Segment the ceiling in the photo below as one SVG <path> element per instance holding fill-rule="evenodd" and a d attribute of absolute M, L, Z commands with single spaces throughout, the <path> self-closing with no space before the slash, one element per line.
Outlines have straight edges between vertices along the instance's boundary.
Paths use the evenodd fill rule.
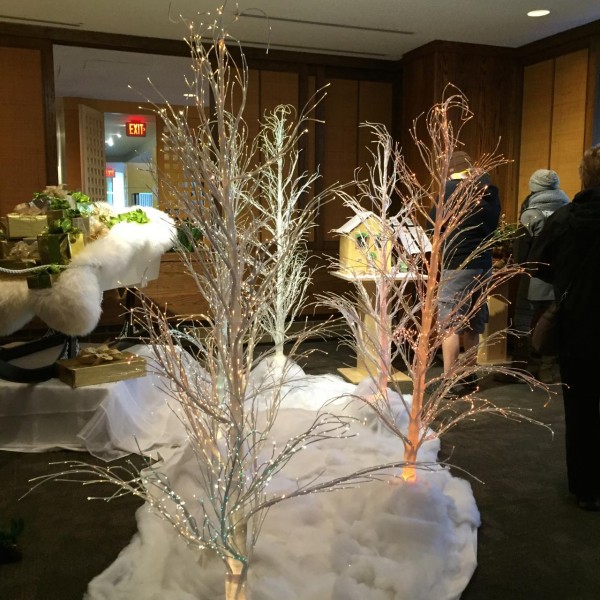
<path fill-rule="evenodd" d="M 220 17 L 216 9 L 219 0 L 29 0 L 2 0 L 0 4 L 0 22 L 56 27 L 79 31 L 92 31 L 143 37 L 181 40 L 188 31 L 186 24 L 192 20 L 198 29 L 219 19 L 229 34 L 246 47 L 306 52 L 397 61 L 407 52 L 435 40 L 441 40 L 511 47 L 518 47 L 569 29 L 600 19 L 600 2 L 596 0 L 253 0 L 225 1 Z M 138 101 L 148 101 L 184 104 L 185 76 L 191 74 L 190 61 L 187 57 L 174 57 L 69 46 L 54 46 L 56 96 Z M 550 15 L 533 19 L 525 15 L 528 9 L 550 9 Z"/>
<path fill-rule="evenodd" d="M 224 2 L 222 20 L 228 32 L 246 46 L 255 46 L 392 60 L 401 58 L 406 52 L 434 40 L 443 40 L 516 47 L 595 20 L 600 19 L 600 3 L 596 0 L 241 0 Z M 94 1 L 68 0 L 2 0 L 0 7 L 0 21 L 53 26 L 83 31 L 96 31 L 158 38 L 181 39 L 186 33 L 185 23 L 191 20 L 198 26 L 201 22 L 212 23 L 217 17 L 218 0 L 98 0 Z M 550 15 L 540 18 L 529 18 L 525 14 L 529 9 L 549 8 Z"/>

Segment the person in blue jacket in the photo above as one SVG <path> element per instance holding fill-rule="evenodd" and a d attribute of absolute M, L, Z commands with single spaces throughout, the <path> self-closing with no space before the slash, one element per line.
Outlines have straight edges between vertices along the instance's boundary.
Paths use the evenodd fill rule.
<path fill-rule="evenodd" d="M 454 316 L 467 319 L 460 327 L 445 336 L 442 343 L 444 373 L 448 373 L 459 358 L 462 338 L 463 349 L 467 351 L 477 346 L 489 317 L 487 303 L 483 302 L 477 311 L 471 312 L 472 304 L 480 299 L 482 282 L 491 275 L 492 265 L 492 249 L 478 250 L 483 242 L 490 239 L 497 227 L 500 216 L 501 206 L 498 187 L 492 185 L 488 174 L 482 174 L 475 184 L 483 190 L 478 206 L 458 224 L 449 237 L 448 242 L 444 250 L 438 299 L 438 320 L 444 324 L 454 320 Z M 458 151 L 453 153 L 449 163 L 450 177 L 445 186 L 445 198 L 452 196 L 465 178 L 469 177 L 472 161 L 466 152 Z M 474 375 L 465 381 L 467 388 L 471 387 L 475 379 Z M 435 219 L 436 210 L 435 205 L 430 212 L 430 218 Z M 471 359 L 474 367 L 476 360 L 475 351 Z"/>

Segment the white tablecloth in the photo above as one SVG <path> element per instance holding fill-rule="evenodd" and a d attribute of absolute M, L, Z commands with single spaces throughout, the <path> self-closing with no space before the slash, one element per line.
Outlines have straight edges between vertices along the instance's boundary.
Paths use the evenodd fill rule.
<path fill-rule="evenodd" d="M 145 377 L 123 381 L 89 386 L 74 389 L 57 379 L 35 384 L 22 384 L 0 380 L 0 450 L 24 452 L 40 452 L 56 449 L 85 450 L 103 459 L 110 460 L 129 453 L 148 452 L 159 447 L 179 445 L 185 438 L 185 430 L 176 414 L 170 407 L 161 379 L 150 372 Z M 53 348 L 48 350 L 12 361 L 16 365 L 30 368 L 50 363 L 57 358 L 60 348 Z M 127 350 L 151 358 L 151 354 L 147 346 L 135 346 Z"/>

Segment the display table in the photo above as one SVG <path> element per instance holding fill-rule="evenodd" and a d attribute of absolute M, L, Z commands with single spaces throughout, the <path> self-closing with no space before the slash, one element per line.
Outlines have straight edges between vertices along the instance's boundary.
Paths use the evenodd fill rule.
<path fill-rule="evenodd" d="M 65 449 L 79 451 L 87 449 L 78 434 L 94 414 L 100 404 L 112 396 L 118 396 L 120 392 L 119 388 L 126 387 L 127 382 L 98 385 L 76 389 L 71 388 L 57 379 L 51 379 L 34 385 L 0 381 L 0 449 L 21 452 L 40 452 L 56 449 Z"/>
<path fill-rule="evenodd" d="M 28 384 L 0 381 L 0 450 L 23 452 L 41 452 L 56 449 L 85 450 L 98 457 L 109 460 L 131 453 L 147 452 L 160 446 L 178 445 L 185 437 L 185 431 L 179 419 L 169 406 L 160 378 L 150 372 L 144 377 L 117 382 L 93 385 L 74 389 L 55 378 L 36 384 Z M 55 356 L 59 348 L 52 348 L 14 361 L 22 366 L 45 364 Z M 128 349 L 133 353 L 150 358 L 152 353 L 147 346 L 139 345 Z"/>
<path fill-rule="evenodd" d="M 372 376 L 378 371 L 378 365 L 375 359 L 375 351 L 370 352 L 368 347 L 365 353 L 357 355 L 355 367 L 351 367 L 339 368 L 338 371 L 343 377 L 352 383 L 357 384 L 367 377 Z M 374 295 L 375 289 L 374 283 L 377 278 L 377 274 L 361 273 L 357 273 L 345 271 L 335 271 L 330 274 L 336 277 L 351 282 L 362 282 L 370 293 Z M 412 391 L 412 380 L 408 375 L 400 371 L 393 370 L 391 378 L 403 393 Z M 377 326 L 373 319 L 367 314 L 360 315 L 369 338 L 377 339 Z M 408 273 L 397 273 L 394 278 L 396 280 L 415 280 L 414 274 Z"/>
<path fill-rule="evenodd" d="M 13 360 L 12 349 L 0 348 L 0 382 L 4 380 L 19 383 L 38 383 L 56 376 L 56 371 L 53 366 L 54 361 L 60 358 L 74 358 L 79 350 L 78 337 L 58 334 L 49 337 L 60 338 L 63 345 L 62 349 L 52 356 L 48 364 L 33 367 L 31 361 L 25 361 L 25 367 Z M 143 288 L 147 286 L 148 282 L 154 280 L 158 277 L 160 265 L 160 256 L 149 258 L 141 256 L 133 260 L 120 272 L 104 274 L 100 281 L 100 295 L 98 308 L 99 312 L 103 292 L 120 288 L 127 288 L 125 309 L 129 312 L 131 310 L 134 297 L 129 288 Z M 42 338 L 29 343 L 31 349 L 28 354 L 47 347 L 46 339 Z M 129 314 L 125 314 L 125 318 L 119 338 L 127 338 L 131 326 Z M 26 354 L 20 351 L 18 355 Z"/>
<path fill-rule="evenodd" d="M 165 212 L 149 207 L 135 209 L 139 214 L 129 215 L 129 208 L 122 214 L 114 213 L 108 204 L 100 207 L 99 212 L 110 214 L 117 222 L 109 228 L 101 224 L 103 218 L 94 213 L 92 217 L 101 232 L 68 259 L 64 256 L 60 260 L 68 260 L 59 276 L 50 282 L 27 281 L 28 269 L 13 269 L 0 266 L 0 276 L 5 278 L 0 286 L 0 337 L 9 337 L 37 316 L 51 331 L 61 333 L 70 338 L 80 338 L 89 334 L 97 327 L 101 317 L 103 292 L 117 288 L 145 287 L 149 281 L 157 278 L 162 254 L 172 247 L 177 233 L 174 221 Z M 25 381 L 38 382 L 48 379 L 52 374 L 46 366 L 41 371 L 28 373 L 14 369 L 3 369 L 2 378 L 16 383 Z M 8 361 L 15 357 L 10 353 L 0 356 L 0 360 Z M 39 264 L 31 269 L 46 269 L 48 265 Z M 55 258 L 43 257 L 46 263 Z"/>

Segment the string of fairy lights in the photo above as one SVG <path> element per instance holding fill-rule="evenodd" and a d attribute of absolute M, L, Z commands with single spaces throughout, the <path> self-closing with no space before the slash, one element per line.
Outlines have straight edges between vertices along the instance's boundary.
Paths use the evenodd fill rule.
<path fill-rule="evenodd" d="M 200 243 L 181 258 L 207 307 L 202 338 L 192 327 L 183 332 L 172 324 L 167 314 L 144 302 L 131 315 L 150 332 L 156 371 L 163 376 L 163 390 L 187 430 L 193 457 L 194 490 L 188 498 L 177 492 L 178 481 L 161 472 L 162 465 L 148 459 L 140 472 L 133 467 L 121 469 L 68 461 L 62 471 L 37 479 L 36 486 L 51 479 L 109 483 L 118 489 L 109 499 L 129 492 L 143 498 L 195 549 L 212 551 L 224 561 L 226 576 L 226 599 L 244 600 L 250 559 L 268 509 L 279 502 L 304 495 L 338 490 L 377 480 L 396 482 L 401 469 L 405 480 L 415 479 L 415 468 L 439 468 L 417 463 L 417 454 L 424 441 L 477 414 L 492 412 L 509 418 L 528 419 L 517 409 L 506 409 L 472 394 L 458 401 L 444 393 L 444 386 L 426 398 L 426 375 L 444 334 L 434 319 L 437 294 L 435 278 L 424 275 L 435 272 L 449 230 L 472 210 L 477 198 L 474 186 L 464 185 L 462 195 L 440 210 L 433 229 L 431 256 L 407 254 L 398 243 L 398 227 L 410 221 L 416 224 L 425 212 L 424 203 L 436 193 L 420 186 L 382 126 L 373 126 L 377 147 L 368 182 L 357 182 L 359 200 L 340 188 L 326 188 L 327 195 L 338 195 L 354 212 L 362 211 L 365 201 L 375 208 L 381 238 L 375 250 L 365 248 L 363 256 L 374 278 L 375 297 L 360 280 L 353 300 L 327 297 L 349 321 L 356 353 L 371 352 L 378 371 L 370 374 L 377 387 L 365 400 L 386 427 L 400 438 L 404 454 L 399 460 L 328 479 L 325 470 L 306 479 L 296 478 L 293 489 L 271 492 L 273 480 L 299 454 L 316 444 L 345 439 L 359 434 L 361 421 L 322 408 L 304 429 L 281 444 L 272 440 L 272 432 L 290 375 L 291 360 L 274 361 L 261 380 L 248 383 L 256 361 L 256 346 L 267 328 L 280 342 L 286 339 L 285 319 L 302 301 L 308 280 L 292 276 L 304 266 L 306 242 L 323 195 L 298 212 L 298 200 L 311 186 L 317 175 L 296 175 L 298 140 L 307 130 L 308 114 L 322 98 L 318 97 L 294 121 L 286 108 L 268 117 L 262 135 L 250 141 L 243 114 L 248 85 L 248 68 L 242 51 L 235 61 L 229 52 L 221 7 L 214 22 L 197 27 L 186 21 L 194 77 L 187 85 L 196 98 L 194 106 L 182 110 L 167 103 L 154 109 L 164 124 L 163 147 L 176 159 L 189 186 L 184 189 L 165 174 L 159 174 L 181 213 L 200 231 Z M 431 140 L 415 143 L 428 162 L 432 181 L 444 181 L 439 172 L 457 141 L 447 113 L 454 109 L 468 117 L 466 102 L 461 95 L 452 95 L 430 112 L 426 121 Z M 406 362 L 415 385 L 411 404 L 401 397 L 409 417 L 408 432 L 398 427 L 398 414 L 389 403 L 392 363 L 399 354 Z M 397 266 L 386 268 L 395 251 L 411 274 L 412 297 L 408 292 L 409 278 L 397 278 Z M 484 291 L 489 292 L 519 269 L 508 265 Z M 357 305 L 380 327 L 368 332 Z M 394 193 L 403 199 L 399 214 L 389 215 Z M 464 364 L 454 371 L 456 379 L 470 372 Z M 490 157 L 479 166 L 486 169 L 499 163 Z M 279 311 L 272 320 L 265 319 L 265 311 Z M 435 433 L 432 425 L 442 417 L 442 426 Z"/>

